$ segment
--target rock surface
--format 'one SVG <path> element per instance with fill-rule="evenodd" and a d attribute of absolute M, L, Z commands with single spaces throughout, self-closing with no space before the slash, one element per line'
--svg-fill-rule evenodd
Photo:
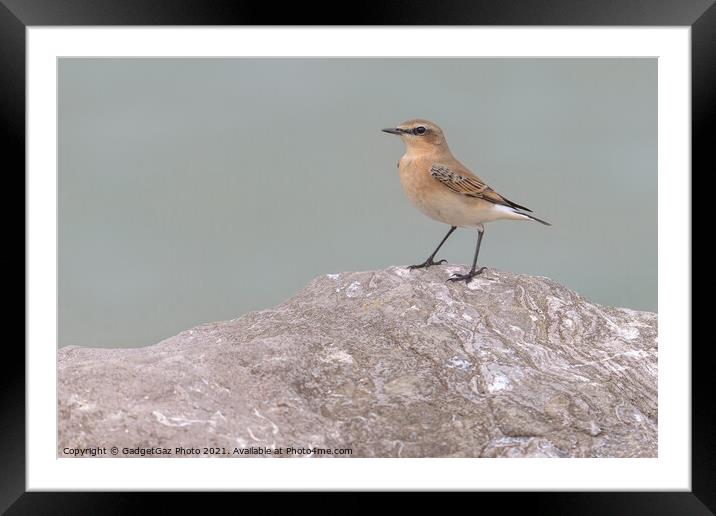
<path fill-rule="evenodd" d="M 250 313 L 233 320 L 201 325 L 155 345 L 136 349 L 96 349 L 69 347 L 59 349 L 59 456 L 77 454 L 69 449 L 117 446 L 120 456 L 135 455 L 140 448 L 163 448 L 176 457 L 175 447 L 193 448 L 200 454 L 257 455 L 269 448 L 281 456 L 321 455 L 320 449 L 351 448 L 353 457 L 657 457 L 657 314 L 596 305 L 549 279 L 489 270 L 468 285 L 444 281 L 462 267 L 445 265 L 414 271 L 396 267 L 374 272 L 331 274 L 317 278 L 297 295 L 274 309 Z"/>

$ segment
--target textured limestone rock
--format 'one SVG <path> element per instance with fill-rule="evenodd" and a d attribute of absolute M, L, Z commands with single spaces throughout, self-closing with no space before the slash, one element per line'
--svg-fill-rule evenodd
<path fill-rule="evenodd" d="M 469 284 L 445 282 L 445 278 L 462 267 L 441 266 L 412 272 L 399 267 L 373 272 L 344 273 L 319 277 L 293 298 L 271 310 L 250 313 L 234 320 L 201 325 L 150 347 L 135 349 L 94 349 L 67 347 L 59 350 L 59 455 L 69 455 L 68 449 L 117 446 L 121 457 L 144 448 L 185 448 L 235 457 L 271 448 L 300 455 L 323 449 L 352 448 L 352 457 L 655 457 L 657 453 L 657 314 L 596 305 L 549 279 L 489 270 Z"/>

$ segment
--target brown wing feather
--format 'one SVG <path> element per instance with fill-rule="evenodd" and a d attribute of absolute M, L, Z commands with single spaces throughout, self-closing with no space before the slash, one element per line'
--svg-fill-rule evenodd
<path fill-rule="evenodd" d="M 500 204 L 527 211 L 532 211 L 527 208 L 510 201 L 495 191 L 476 176 L 467 171 L 460 171 L 459 173 L 446 166 L 438 164 L 434 164 L 430 169 L 431 176 L 447 187 L 457 193 L 471 197 L 481 198 L 496 204 Z"/>

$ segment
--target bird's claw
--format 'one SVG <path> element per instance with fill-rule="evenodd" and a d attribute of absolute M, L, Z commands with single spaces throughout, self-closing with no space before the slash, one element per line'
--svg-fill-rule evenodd
<path fill-rule="evenodd" d="M 482 267 L 477 270 L 468 272 L 467 274 L 455 274 L 445 281 L 459 281 L 464 280 L 467 285 L 471 281 L 473 277 L 478 275 L 482 273 L 487 267 Z"/>
<path fill-rule="evenodd" d="M 411 270 L 423 268 L 427 268 L 433 265 L 440 265 L 444 263 L 447 263 L 447 260 L 443 259 L 436 262 L 431 259 L 429 259 L 424 262 L 425 263 L 414 265 L 409 266 L 408 269 Z"/>

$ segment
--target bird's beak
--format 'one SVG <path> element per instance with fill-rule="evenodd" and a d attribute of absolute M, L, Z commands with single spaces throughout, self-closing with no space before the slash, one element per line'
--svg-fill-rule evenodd
<path fill-rule="evenodd" d="M 403 133 L 405 131 L 399 128 L 385 128 L 387 129 L 382 129 L 382 131 L 387 133 L 394 134 L 398 135 Z"/>

